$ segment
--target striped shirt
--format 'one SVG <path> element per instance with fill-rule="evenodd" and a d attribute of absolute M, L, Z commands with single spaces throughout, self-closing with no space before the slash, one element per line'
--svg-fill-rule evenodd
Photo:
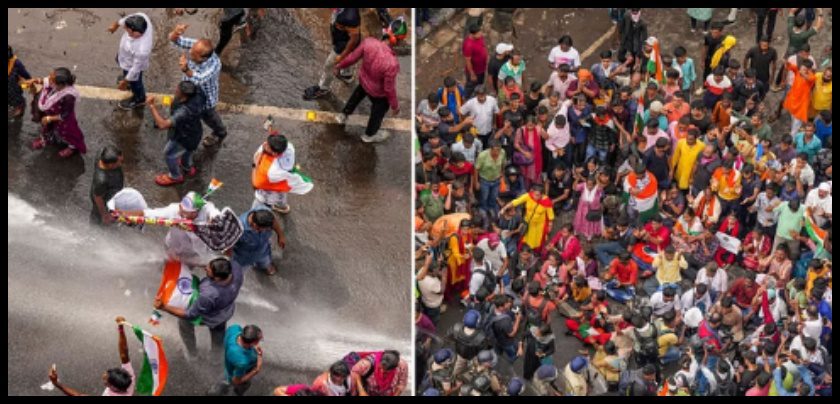
<path fill-rule="evenodd" d="M 215 108 L 219 98 L 219 77 L 221 69 L 221 62 L 217 54 L 213 53 L 207 60 L 200 64 L 195 63 L 187 56 L 187 66 L 193 73 L 192 77 L 184 75 L 183 80 L 191 81 L 203 89 L 207 97 L 206 107 L 210 109 Z M 181 36 L 174 41 L 174 45 L 182 49 L 189 50 L 198 40 Z"/>

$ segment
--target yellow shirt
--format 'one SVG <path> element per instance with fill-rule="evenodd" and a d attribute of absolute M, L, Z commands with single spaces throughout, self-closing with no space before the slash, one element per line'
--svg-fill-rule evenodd
<path fill-rule="evenodd" d="M 704 143 L 700 141 L 696 141 L 694 145 L 690 146 L 685 139 L 681 139 L 677 143 L 674 153 L 671 160 L 671 166 L 675 169 L 674 176 L 680 189 L 688 189 L 691 181 L 691 171 L 696 162 L 699 155 L 705 147 Z"/>
<path fill-rule="evenodd" d="M 681 281 L 680 268 L 684 269 L 688 267 L 687 261 L 685 259 L 681 254 L 675 253 L 673 260 L 666 260 L 664 253 L 656 256 L 652 262 L 652 266 L 656 271 L 655 275 L 660 284 L 669 283 L 677 283 Z"/>
<path fill-rule="evenodd" d="M 830 110 L 832 106 L 832 82 L 826 83 L 823 82 L 823 72 L 817 73 L 812 95 L 812 107 L 815 111 Z"/>

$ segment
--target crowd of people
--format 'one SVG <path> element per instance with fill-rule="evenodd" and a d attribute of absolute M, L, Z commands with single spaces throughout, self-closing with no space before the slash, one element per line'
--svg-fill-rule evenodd
<path fill-rule="evenodd" d="M 221 219 L 231 208 L 218 209 L 209 197 L 221 184 L 214 180 L 204 195 L 191 190 L 179 201 L 160 208 L 150 208 L 139 190 L 125 186 L 122 150 L 106 145 L 96 158 L 91 192 L 91 223 L 107 226 L 122 222 L 136 228 L 145 225 L 164 225 L 170 227 L 164 242 L 167 266 L 183 269 L 188 276 L 193 271 L 207 275 L 191 285 L 178 283 L 177 289 L 182 293 L 199 295 L 188 303 L 172 301 L 159 292 L 153 301 L 155 322 L 167 315 L 177 318 L 185 359 L 187 364 L 224 366 L 223 377 L 207 393 L 244 395 L 263 368 L 263 333 L 259 326 L 231 324 L 247 268 L 253 268 L 271 276 L 277 272 L 271 250 L 273 234 L 280 249 L 285 249 L 286 239 L 279 216 L 290 212 L 287 193 L 305 194 L 314 187 L 295 165 L 295 149 L 287 137 L 267 125 L 268 137 L 246 164 L 252 165 L 253 204 L 235 220 L 233 228 L 221 226 Z M 181 53 L 179 64 L 183 77 L 174 90 L 168 117 L 157 108 L 155 97 L 146 95 L 143 75 L 153 54 L 155 39 L 152 20 L 144 13 L 129 14 L 107 28 L 110 33 L 122 32 L 116 60 L 122 72 L 117 87 L 132 94 L 117 104 L 122 110 L 149 107 L 157 129 L 169 131 L 164 157 L 168 171 L 155 177 L 159 186 L 177 185 L 198 174 L 191 156 L 199 146 L 218 147 L 229 133 L 216 109 L 220 93 L 221 53 L 236 30 L 245 29 L 249 37 L 253 32 L 252 22 L 265 17 L 264 9 L 222 9 L 219 43 L 215 46 L 210 38 L 186 38 L 187 24 L 177 24 L 167 38 Z M 71 70 L 57 67 L 47 78 L 33 78 L 9 46 L 9 108 L 15 120 L 23 115 L 26 104 L 25 88 L 32 91 L 32 121 L 40 123 L 40 136 L 31 144 L 36 150 L 48 144 L 59 144 L 61 158 L 87 152 L 84 137 L 75 116 L 75 104 L 80 96 Z M 396 350 L 353 352 L 339 358 L 311 383 L 276 387 L 274 395 L 403 395 L 408 380 L 408 365 Z M 333 53 L 327 61 L 328 69 L 338 71 L 360 61 L 359 83 L 344 112 L 349 115 L 366 95 L 374 102 L 374 108 L 368 128 L 370 137 L 376 133 L 388 106 L 398 111 L 394 82 L 399 67 L 392 47 L 406 36 L 404 19 L 391 19 L 386 10 L 382 36 L 365 38 L 337 64 Z M 125 318 L 117 317 L 121 366 L 107 370 L 103 376 L 105 395 L 134 395 L 137 379 L 129 358 L 124 330 Z M 207 326 L 211 336 L 211 357 L 199 357 L 195 327 Z M 221 250 L 207 244 L 208 237 L 225 237 L 206 233 L 232 231 L 238 237 Z M 85 395 L 61 382 L 55 365 L 48 371 L 51 383 L 67 395 Z M 345 16 L 350 9 L 334 9 L 330 29 L 336 31 L 336 16 Z M 202 142 L 202 122 L 213 130 Z M 195 14 L 187 9 L 176 9 L 174 15 Z M 358 19 L 360 9 L 352 9 Z M 334 42 L 343 38 L 333 35 Z M 353 82 L 352 75 L 343 79 Z"/>
<path fill-rule="evenodd" d="M 809 39 L 821 34 L 826 11 L 818 8 L 752 9 L 756 19 L 756 36 L 736 37 L 728 28 L 740 11 L 732 8 L 726 20 L 715 21 L 713 8 L 672 12 L 694 32 L 703 25 L 702 54 L 689 54 L 686 43 L 666 43 L 657 38 L 661 24 L 646 20 L 644 9 L 609 9 L 617 33 L 611 50 L 603 50 L 593 66 L 585 66 L 571 34 L 563 34 L 548 55 L 523 54 L 511 40 L 513 9 L 494 9 L 489 31 L 483 27 L 483 9 L 467 9 L 462 49 L 463 79 L 450 76 L 420 100 L 416 110 L 415 221 L 416 271 L 416 393 L 424 395 L 748 395 L 831 395 L 831 193 L 831 64 L 812 55 Z M 529 75 L 526 68 L 546 57 L 553 71 L 548 78 Z M 785 20 L 787 44 L 772 37 L 777 17 Z M 557 363 L 557 353 L 574 351 L 580 349 L 568 363 Z M 737 42 L 755 42 L 744 55 L 733 51 Z"/>

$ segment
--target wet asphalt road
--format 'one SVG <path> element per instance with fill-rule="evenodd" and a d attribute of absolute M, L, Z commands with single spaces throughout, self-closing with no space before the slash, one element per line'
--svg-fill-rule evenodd
<path fill-rule="evenodd" d="M 152 178 L 164 169 L 163 154 L 166 133 L 153 128 L 149 111 L 120 112 L 113 101 L 82 99 L 76 110 L 88 147 L 88 154 L 61 161 L 52 146 L 36 152 L 28 148 L 38 129 L 25 115 L 24 121 L 9 121 L 8 149 L 9 189 L 9 277 L 8 366 L 9 395 L 58 395 L 41 389 L 50 365 L 56 363 L 62 382 L 87 393 L 100 393 L 102 370 L 119 365 L 113 319 L 118 314 L 136 324 L 144 324 L 161 275 L 164 229 L 148 229 L 142 234 L 126 228 L 104 230 L 88 227 L 89 191 L 95 156 L 105 144 L 115 144 L 125 152 L 125 184 L 141 191 L 151 207 L 177 202 L 185 192 L 203 190 L 214 176 L 226 184 L 211 199 L 240 213 L 249 208 L 254 195 L 250 183 L 250 158 L 266 136 L 261 124 L 265 117 L 221 114 L 230 134 L 218 153 L 205 153 L 202 147 L 196 156 L 199 176 L 173 188 L 156 187 Z M 358 138 L 364 128 L 331 126 L 275 119 L 275 125 L 296 147 L 298 164 L 315 182 L 315 189 L 305 196 L 289 196 L 293 212 L 282 220 L 288 242 L 285 252 L 274 251 L 278 274 L 272 278 L 249 270 L 231 323 L 256 324 L 264 330 L 266 363 L 248 394 L 268 394 L 275 385 L 311 382 L 315 375 L 350 350 L 396 348 L 407 355 L 410 350 L 410 274 L 403 263 L 409 262 L 409 134 L 397 133 L 380 145 L 363 144 Z M 267 26 L 242 56 L 236 36 L 223 55 L 222 101 L 329 110 L 331 106 L 304 102 L 298 95 L 317 78 L 327 48 L 318 42 L 326 34 L 310 32 L 318 13 L 305 17 L 271 9 Z M 58 64 L 75 68 L 79 84 L 113 86 L 118 72 L 112 61 L 119 39 L 104 32 L 118 10 L 9 10 L 9 41 L 33 75 L 45 75 Z M 206 330 L 199 328 L 199 349 L 204 355 L 194 364 L 185 363 L 175 320 L 169 316 L 153 331 L 162 336 L 171 369 L 166 395 L 201 394 L 222 375 L 222 369 L 208 366 L 209 337 Z M 150 12 L 159 35 L 146 83 L 148 91 L 165 92 L 177 84 L 177 54 L 160 38 L 178 21 L 193 23 L 187 34 L 216 35 L 210 12 L 170 19 L 163 11 Z M 410 58 L 401 57 L 400 98 L 409 99 Z M 128 336 L 135 372 L 139 372 L 142 358 L 137 340 Z M 339 108 L 348 91 L 336 82 Z M 285 41 L 271 41 L 270 36 L 296 33 Z M 67 28 L 55 30 L 65 20 Z M 323 20 L 317 30 L 327 30 Z"/>

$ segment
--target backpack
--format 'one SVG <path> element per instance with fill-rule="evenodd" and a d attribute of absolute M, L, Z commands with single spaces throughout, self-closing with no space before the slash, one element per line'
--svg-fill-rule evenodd
<path fill-rule="evenodd" d="M 546 306 L 548 302 L 548 299 L 544 297 L 542 303 L 537 307 L 532 306 L 530 302 L 530 296 L 523 300 L 523 304 L 525 311 L 527 322 L 528 325 L 540 327 L 543 323 L 542 319 L 542 315 Z"/>
<path fill-rule="evenodd" d="M 487 321 L 483 323 L 483 330 L 488 344 L 495 347 L 497 344 L 498 340 L 496 336 L 494 328 L 494 324 L 508 317 L 506 314 L 497 314 L 493 311 L 488 317 Z"/>
<path fill-rule="evenodd" d="M 342 360 L 348 367 L 348 369 L 353 369 L 354 365 L 363 359 L 369 359 L 372 365 L 368 371 L 363 375 L 363 379 L 366 380 L 373 374 L 376 365 L 374 356 L 372 352 L 357 352 L 353 351 L 345 355 Z"/>
<path fill-rule="evenodd" d="M 455 352 L 460 356 L 471 361 L 486 345 L 487 336 L 486 336 L 481 328 L 476 329 L 475 333 L 469 336 L 464 333 L 464 328 L 463 324 L 457 323 L 453 326 L 452 338 L 455 340 Z"/>
<path fill-rule="evenodd" d="M 496 289 L 497 283 L 496 275 L 492 271 L 490 263 L 486 259 L 484 262 L 484 268 L 473 270 L 473 273 L 478 273 L 483 274 L 484 278 L 482 286 L 490 292 L 493 293 Z"/>
<path fill-rule="evenodd" d="M 731 378 L 724 379 L 720 377 L 715 370 L 713 373 L 717 382 L 717 391 L 715 395 L 720 396 L 734 396 L 737 390 L 737 386 Z"/>
<path fill-rule="evenodd" d="M 639 341 L 640 351 L 639 353 L 645 356 L 652 357 L 658 357 L 659 350 L 658 337 L 659 332 L 656 326 L 652 324 L 650 324 L 652 331 L 651 335 L 647 337 L 643 337 L 637 328 L 633 330 L 637 340 Z"/>

